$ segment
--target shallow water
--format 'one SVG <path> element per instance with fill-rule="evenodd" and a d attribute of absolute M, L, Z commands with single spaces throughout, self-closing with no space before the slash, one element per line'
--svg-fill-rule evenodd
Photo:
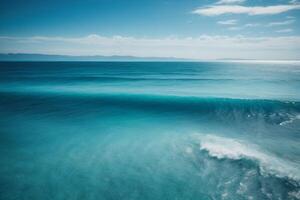
<path fill-rule="evenodd" d="M 191 63 L 169 62 L 18 62 L 6 63 L 2 62 L 0 66 L 0 134 L 1 163 L 0 168 L 0 199 L 202 199 L 300 199 L 300 64 L 296 62 L 281 63 L 213 62 Z"/>

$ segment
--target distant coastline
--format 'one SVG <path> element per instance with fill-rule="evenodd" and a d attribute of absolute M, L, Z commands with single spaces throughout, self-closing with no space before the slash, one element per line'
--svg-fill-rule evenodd
<path fill-rule="evenodd" d="M 121 56 L 117 55 L 109 56 L 98 55 L 88 56 L 79 56 L 61 55 L 39 54 L 33 54 L 13 53 L 9 53 L 5 54 L 0 54 L 0 61 L 125 61 L 177 61 L 194 61 L 196 60 L 180 58 L 166 57 L 145 57 L 125 56 Z"/>
<path fill-rule="evenodd" d="M 61 55 L 43 54 L 38 54 L 16 53 L 0 53 L 0 61 L 5 62 L 5 61 L 10 62 L 20 62 L 24 61 L 31 62 L 29 61 L 36 62 L 55 62 L 64 61 L 77 62 L 75 61 L 82 62 L 88 61 L 93 62 L 98 62 L 96 61 L 102 62 L 141 62 L 146 61 L 151 62 L 247 62 L 260 63 L 258 62 L 268 63 L 272 62 L 273 63 L 300 62 L 300 59 L 296 60 L 270 60 L 248 59 L 227 58 L 206 60 L 204 59 L 189 59 L 185 58 L 165 57 L 148 57 L 126 56 L 117 55 L 107 56 L 100 55 L 82 56 Z"/>

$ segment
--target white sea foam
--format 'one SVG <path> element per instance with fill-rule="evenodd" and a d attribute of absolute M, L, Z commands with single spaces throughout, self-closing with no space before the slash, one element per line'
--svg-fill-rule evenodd
<path fill-rule="evenodd" d="M 291 198 L 292 200 L 292 198 L 295 199 L 300 199 L 300 190 L 296 191 L 293 191 L 288 193 Z"/>
<path fill-rule="evenodd" d="M 300 119 L 300 115 L 295 115 L 297 116 L 291 117 L 287 120 L 280 123 L 279 125 L 283 126 L 294 122 L 295 120 L 299 120 Z"/>
<path fill-rule="evenodd" d="M 262 150 L 256 145 L 250 144 L 240 140 L 228 138 L 212 135 L 205 135 L 200 137 L 200 149 L 207 151 L 210 156 L 220 159 L 230 159 L 234 160 L 245 159 L 253 160 L 257 161 L 261 170 L 263 174 L 272 174 L 279 177 L 287 177 L 296 181 L 300 181 L 300 168 L 297 164 L 279 157 L 270 153 L 268 153 Z"/>

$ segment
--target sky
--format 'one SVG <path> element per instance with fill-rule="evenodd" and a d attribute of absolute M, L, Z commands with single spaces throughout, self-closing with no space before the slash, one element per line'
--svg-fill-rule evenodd
<path fill-rule="evenodd" d="M 300 59 L 300 0 L 167 0 L 53 0 L 49 1 L 33 0 L 0 0 L 0 53 L 32 53 L 62 55 L 103 55 L 107 56 L 114 55 L 148 57 L 172 57 L 208 60 L 209 59 L 265 59 L 270 60 L 293 59 Z"/>

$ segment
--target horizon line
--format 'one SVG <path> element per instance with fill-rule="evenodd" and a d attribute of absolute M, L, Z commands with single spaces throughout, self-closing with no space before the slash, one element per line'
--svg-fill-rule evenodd
<path fill-rule="evenodd" d="M 173 57 L 167 57 L 143 56 L 121 55 L 116 54 L 112 55 L 77 55 L 55 54 L 31 53 L 0 53 L 0 62 L 11 62 L 17 61 L 22 62 L 22 61 L 33 62 L 52 62 L 50 61 L 57 62 L 113 62 L 127 62 L 125 61 L 133 62 L 133 61 L 137 62 L 141 61 L 150 62 L 161 61 L 176 62 L 180 61 L 185 62 L 242 62 L 296 62 L 300 62 L 300 58 L 298 59 L 260 59 L 238 58 L 228 58 L 204 59 Z M 52 60 L 47 60 L 40 58 L 23 58 L 23 61 L 22 58 L 2 58 L 2 56 L 43 56 L 56 57 L 54 56 L 61 57 L 68 57 L 66 58 L 60 58 L 64 60 L 57 59 L 53 58 L 47 58 Z M 99 57 L 98 59 L 108 59 L 106 60 L 84 60 L 84 58 L 92 58 L 94 57 Z M 68 60 L 67 58 L 75 58 L 79 59 L 82 58 L 82 60 Z M 117 58 L 119 60 L 113 60 Z"/>

